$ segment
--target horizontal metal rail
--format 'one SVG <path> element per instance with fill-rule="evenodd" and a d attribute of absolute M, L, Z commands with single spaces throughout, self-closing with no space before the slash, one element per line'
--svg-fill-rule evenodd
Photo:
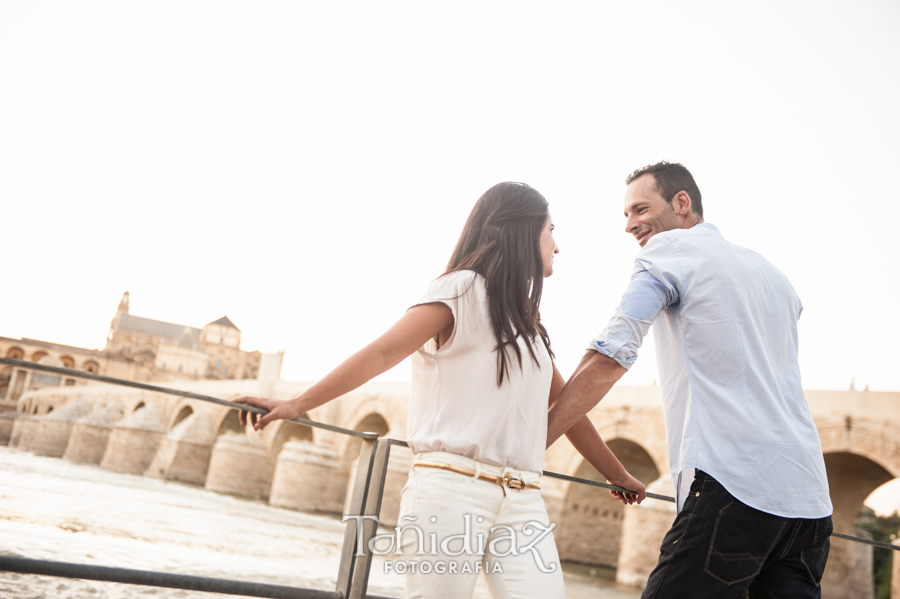
<path fill-rule="evenodd" d="M 222 594 L 279 599 L 344 599 L 340 592 L 300 588 L 260 583 L 140 570 L 30 559 L 14 557 L 0 556 L 0 571 L 16 572 L 16 573 L 80 579 L 216 593 Z"/>
<path fill-rule="evenodd" d="M 852 536 L 837 532 L 832 532 L 831 536 L 870 545 L 877 547 L 896 551 L 900 551 L 900 546 L 878 541 Z"/>
<path fill-rule="evenodd" d="M 621 492 L 634 494 L 634 492 L 619 486 L 561 474 L 548 471 L 544 471 L 542 475 L 549 477 L 603 488 Z M 675 503 L 676 499 L 673 497 L 647 492 L 646 496 L 653 499 Z"/>
<path fill-rule="evenodd" d="M 547 471 L 543 471 L 544 475 L 550 477 L 607 489 L 630 493 L 634 492 L 611 484 L 569 476 Z M 878 541 L 863 538 L 844 534 L 837 532 L 832 532 L 831 536 L 896 551 L 900 551 L 900 546 Z M 675 503 L 677 500 L 673 497 L 648 492 L 646 494 L 648 498 Z"/>
<path fill-rule="evenodd" d="M 254 406 L 236 403 L 209 396 L 136 382 L 99 375 L 72 369 L 48 366 L 26 361 L 4 358 L 0 358 L 0 364 L 5 364 L 21 368 L 34 370 L 76 378 L 80 378 L 161 393 L 199 400 L 231 408 L 264 415 L 268 413 L 266 409 Z M 365 439 L 378 439 L 377 433 L 355 431 L 303 418 L 294 418 L 289 421 L 316 428 L 327 430 Z"/>

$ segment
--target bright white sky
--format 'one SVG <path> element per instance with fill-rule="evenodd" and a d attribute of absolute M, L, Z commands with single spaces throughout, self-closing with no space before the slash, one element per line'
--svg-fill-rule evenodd
<path fill-rule="evenodd" d="M 623 179 L 631 170 L 663 158 L 687 164 L 702 189 L 706 216 L 728 239 L 759 251 L 787 273 L 805 304 L 801 327 L 801 357 L 805 388 L 863 388 L 900 391 L 896 305 L 900 187 L 893 176 L 900 161 L 900 8 L 896 2 L 618 3 L 227 2 L 0 2 L 0 227 L 5 257 L 0 309 L 0 333 L 100 349 L 122 291 L 131 290 L 133 314 L 199 327 L 226 314 L 242 329 L 244 349 L 287 350 L 282 374 L 289 379 L 314 379 L 387 328 L 443 269 L 469 210 L 484 190 L 503 179 L 529 182 L 548 198 L 557 229 L 556 273 L 545 287 L 543 313 L 564 375 L 572 371 L 590 337 L 601 330 L 626 286 L 637 244 L 623 232 Z M 648 346 L 625 384 L 651 384 L 657 375 L 653 350 Z M 405 380 L 407 365 L 386 376 Z"/>
<path fill-rule="evenodd" d="M 528 182 L 549 198 L 560 248 L 555 274 L 546 284 L 542 310 L 563 374 L 571 373 L 589 339 L 603 328 L 627 283 L 637 243 L 623 232 L 623 180 L 631 170 L 664 158 L 686 164 L 699 182 L 706 216 L 730 240 L 761 252 L 789 276 L 805 305 L 801 326 L 801 363 L 805 388 L 847 389 L 855 376 L 857 388 L 900 390 L 896 304 L 900 189 L 895 176 L 900 157 L 900 5 L 896 2 L 468 2 L 13 2 L 0 0 L 0 235 L 5 257 L 0 294 L 0 336 L 29 337 L 100 349 L 122 292 L 130 289 L 133 314 L 199 327 L 226 314 L 242 329 L 244 350 L 285 351 L 284 379 L 314 380 L 383 331 L 441 273 L 470 208 L 485 189 L 505 179 Z M 652 342 L 623 384 L 650 385 L 657 376 Z M 384 376 L 407 380 L 407 364 Z"/>

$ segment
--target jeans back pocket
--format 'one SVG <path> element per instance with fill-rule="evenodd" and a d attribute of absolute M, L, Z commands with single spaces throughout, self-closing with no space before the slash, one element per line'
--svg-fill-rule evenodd
<path fill-rule="evenodd" d="M 766 560 L 780 538 L 789 520 L 754 509 L 737 501 L 735 501 L 719 511 L 707 555 L 706 572 L 728 586 L 758 576 Z"/>

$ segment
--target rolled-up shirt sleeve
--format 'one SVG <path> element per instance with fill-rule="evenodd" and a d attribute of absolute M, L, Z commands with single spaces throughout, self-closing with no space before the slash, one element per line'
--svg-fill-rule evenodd
<path fill-rule="evenodd" d="M 678 302 L 681 294 L 681 265 L 678 257 L 667 240 L 661 237 L 657 239 L 652 239 L 637 256 L 630 283 L 615 312 L 603 332 L 591 341 L 587 348 L 611 357 L 628 371 L 637 359 L 639 348 L 650 327 L 661 311 Z"/>

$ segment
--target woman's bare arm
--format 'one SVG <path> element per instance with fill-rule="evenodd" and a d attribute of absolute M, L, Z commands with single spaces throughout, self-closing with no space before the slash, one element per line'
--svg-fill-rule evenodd
<path fill-rule="evenodd" d="M 241 397 L 231 401 L 262 407 L 271 411 L 263 417 L 250 412 L 250 422 L 256 430 L 261 430 L 273 420 L 295 418 L 340 396 L 345 394 L 396 365 L 421 347 L 425 342 L 454 325 L 452 312 L 448 306 L 442 303 L 430 303 L 411 307 L 388 331 L 346 360 L 298 397 L 287 400 L 251 397 Z M 242 411 L 240 415 L 241 424 L 246 425 L 248 412 Z"/>

